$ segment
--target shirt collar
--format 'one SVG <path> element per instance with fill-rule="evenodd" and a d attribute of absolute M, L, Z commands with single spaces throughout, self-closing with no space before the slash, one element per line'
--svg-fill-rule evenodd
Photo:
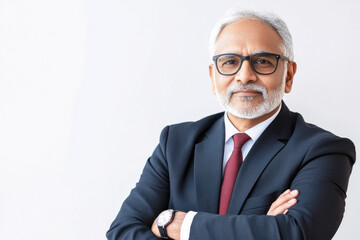
<path fill-rule="evenodd" d="M 246 134 L 255 142 L 270 124 L 277 116 L 279 113 L 281 109 L 281 104 L 278 110 L 278 111 L 269 118 L 262 122 L 245 131 Z M 228 117 L 227 112 L 225 112 L 224 120 L 225 126 L 225 142 L 226 142 L 234 135 L 241 132 L 230 122 L 230 121 Z"/>

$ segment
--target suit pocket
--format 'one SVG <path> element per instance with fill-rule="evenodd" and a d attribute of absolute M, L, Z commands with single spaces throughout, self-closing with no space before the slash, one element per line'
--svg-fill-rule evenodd
<path fill-rule="evenodd" d="M 266 214 L 269 209 L 271 205 L 284 190 L 279 190 L 274 192 L 259 196 L 251 197 L 246 200 L 244 205 L 240 213 L 241 214 Z"/>

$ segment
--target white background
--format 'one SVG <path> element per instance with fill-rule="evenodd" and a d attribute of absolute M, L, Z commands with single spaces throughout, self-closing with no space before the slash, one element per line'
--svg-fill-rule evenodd
<path fill-rule="evenodd" d="M 213 0 L 209 1 L 179 0 L 130 1 L 92 0 L 0 0 L 0 239 L 70 239 L 105 239 L 105 234 L 124 200 L 137 181 L 145 163 L 157 144 L 161 129 L 168 124 L 197 119 L 222 110 L 211 92 L 211 83 L 208 74 L 208 37 L 215 22 L 228 8 L 235 6 L 275 12 L 287 22 L 294 39 L 295 57 L 298 67 L 292 92 L 284 98 L 290 110 L 301 112 L 306 120 L 354 141 L 356 147 L 360 146 L 359 110 L 360 38 L 360 1 L 323 1 Z M 360 182 L 358 162 L 351 176 L 344 219 L 335 239 L 356 239 L 360 234 L 358 219 L 360 212 L 360 194 L 357 186 Z"/>

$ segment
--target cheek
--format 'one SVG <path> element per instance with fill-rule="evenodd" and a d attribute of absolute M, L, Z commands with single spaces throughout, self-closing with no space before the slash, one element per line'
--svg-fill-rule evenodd
<path fill-rule="evenodd" d="M 229 84 L 225 84 L 224 82 L 219 82 L 219 80 L 216 84 L 216 89 L 218 93 L 221 93 L 226 92 L 229 86 Z"/>
<path fill-rule="evenodd" d="M 218 92 L 222 92 L 227 89 L 231 85 L 232 81 L 232 78 L 227 77 L 217 74 L 215 74 L 215 78 L 213 82 L 213 90 L 215 93 L 215 88 L 216 88 Z"/>
<path fill-rule="evenodd" d="M 270 78 L 264 79 L 261 81 L 261 85 L 262 85 L 266 88 L 268 92 L 271 91 L 273 91 L 279 89 L 279 87 L 283 85 L 283 81 L 285 81 L 282 76 L 277 75 Z"/>

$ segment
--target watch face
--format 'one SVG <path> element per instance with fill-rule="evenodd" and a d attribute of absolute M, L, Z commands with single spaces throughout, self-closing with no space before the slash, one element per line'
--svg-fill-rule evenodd
<path fill-rule="evenodd" d="M 163 227 L 167 225 L 172 219 L 173 215 L 173 210 L 171 209 L 167 210 L 166 210 L 160 213 L 157 219 L 157 225 L 159 226 L 163 226 Z"/>

